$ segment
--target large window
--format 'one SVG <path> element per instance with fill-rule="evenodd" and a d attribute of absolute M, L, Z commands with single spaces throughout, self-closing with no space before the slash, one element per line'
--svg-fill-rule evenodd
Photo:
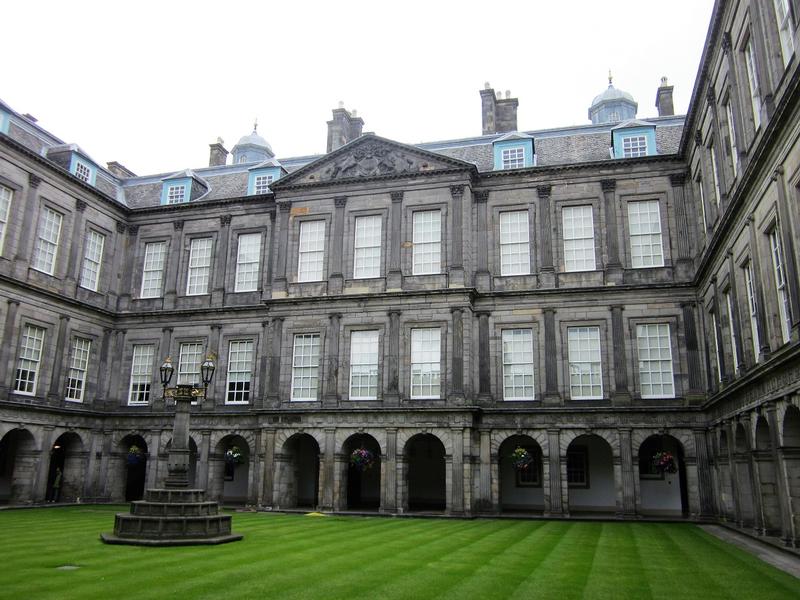
<path fill-rule="evenodd" d="M 298 281 L 302 282 L 319 281 L 323 279 L 324 250 L 325 238 L 325 221 L 319 220 L 301 222 L 300 227 L 298 272 Z"/>
<path fill-rule="evenodd" d="M 412 271 L 414 275 L 437 274 L 441 272 L 441 211 L 437 210 L 430 211 L 418 211 L 413 213 L 413 262 Z"/>
<path fill-rule="evenodd" d="M 593 215 L 592 206 L 572 206 L 563 208 L 562 214 L 564 246 L 565 271 L 590 271 L 596 269 L 594 238 Z"/>
<path fill-rule="evenodd" d="M 603 399 L 600 341 L 600 332 L 599 327 L 568 327 L 568 350 L 570 382 L 570 399 Z"/>
<path fill-rule="evenodd" d="M 782 340 L 783 344 L 790 340 L 791 323 L 791 316 L 788 293 L 784 268 L 784 264 L 778 222 L 769 234 L 770 247 L 777 294 L 779 316 Z"/>
<path fill-rule="evenodd" d="M 738 176 L 739 160 L 735 130 L 735 125 L 732 106 L 730 99 L 725 104 L 725 108 L 728 136 L 728 142 L 731 159 L 732 171 L 734 178 Z"/>
<path fill-rule="evenodd" d="M 83 287 L 92 291 L 97 291 L 104 248 L 105 236 L 93 230 L 87 231 L 84 259 L 82 267 L 80 285 Z"/>
<path fill-rule="evenodd" d="M 730 334 L 733 369 L 734 372 L 738 372 L 739 364 L 737 346 L 737 332 L 734 326 L 734 304 L 729 290 L 723 293 L 724 299 L 727 310 L 728 324 Z"/>
<path fill-rule="evenodd" d="M 656 324 L 637 324 L 637 344 L 641 394 L 641 398 L 669 398 L 674 397 L 674 383 L 669 324 L 663 323 Z"/>
<path fill-rule="evenodd" d="M 354 279 L 366 278 L 380 277 L 382 219 L 380 215 L 357 217 L 355 221 L 354 256 Z"/>
<path fill-rule="evenodd" d="M 291 401 L 305 401 L 318 400 L 319 377 L 320 334 L 298 334 L 294 336 L 291 397 Z"/>
<path fill-rule="evenodd" d="M 198 342 L 180 343 L 178 368 L 177 373 L 177 384 L 198 386 L 201 384 L 200 367 L 203 357 L 203 344 Z"/>
<path fill-rule="evenodd" d="M 502 164 L 502 169 L 513 169 L 525 167 L 525 150 L 522 146 L 516 148 L 511 148 L 503 149 L 501 154 Z"/>
<path fill-rule="evenodd" d="M 500 243 L 501 275 L 526 275 L 530 273 L 530 255 L 528 211 L 523 209 L 522 211 L 500 212 Z"/>
<path fill-rule="evenodd" d="M 622 138 L 623 148 L 623 157 L 626 158 L 640 157 L 647 156 L 647 140 L 646 136 L 627 136 Z"/>
<path fill-rule="evenodd" d="M 187 295 L 198 295 L 207 294 L 209 285 L 211 261 L 212 249 L 212 238 L 196 238 L 191 240 L 187 280 Z"/>
<path fill-rule="evenodd" d="M 761 122 L 761 101 L 759 93 L 759 86 L 754 52 L 752 40 L 748 40 L 744 50 L 745 58 L 745 65 L 747 74 L 749 90 L 751 99 L 751 106 L 754 125 L 755 129 L 759 129 Z"/>
<path fill-rule="evenodd" d="M 153 298 L 160 297 L 163 292 L 163 272 L 166 254 L 166 242 L 145 243 L 145 252 L 142 276 L 141 298 Z"/>
<path fill-rule="evenodd" d="M 628 203 L 628 209 L 631 251 L 631 262 L 633 268 L 659 267 L 664 265 L 659 204 L 657 200 L 633 201 Z"/>
<path fill-rule="evenodd" d="M 350 386 L 349 399 L 354 400 L 373 400 L 378 398 L 379 331 L 355 331 L 351 333 L 350 362 Z"/>
<path fill-rule="evenodd" d="M 243 292 L 256 291 L 258 288 L 260 254 L 261 252 L 261 233 L 239 234 L 238 243 L 235 284 L 235 292 Z"/>
<path fill-rule="evenodd" d="M 504 394 L 504 400 L 534 400 L 534 394 L 533 334 L 531 329 L 507 329 L 502 331 L 503 386 Z"/>
<path fill-rule="evenodd" d="M 54 271 L 62 221 L 62 215 L 48 208 L 43 208 L 40 218 L 37 232 L 37 236 L 33 258 L 33 268 L 47 274 L 52 275 Z"/>
<path fill-rule="evenodd" d="M 154 346 L 150 344 L 138 344 L 133 346 L 130 387 L 129 392 L 128 404 L 133 405 L 148 404 L 150 399 L 153 359 L 154 357 Z"/>
<path fill-rule="evenodd" d="M 178 204 L 186 202 L 186 189 L 185 185 L 181 184 L 182 185 L 174 185 L 168 186 L 167 193 L 167 204 Z"/>
<path fill-rule="evenodd" d="M 794 26 L 792 22 L 789 0 L 773 0 L 781 44 L 781 51 L 784 66 L 787 66 L 794 51 L 794 45 L 793 34 Z"/>
<path fill-rule="evenodd" d="M 420 328 L 411 330 L 411 399 L 437 399 L 441 397 L 440 365 L 440 328 Z"/>
<path fill-rule="evenodd" d="M 236 340 L 229 343 L 226 403 L 231 404 L 245 403 L 249 401 L 251 386 L 251 376 L 253 361 L 253 340 Z"/>
<path fill-rule="evenodd" d="M 0 184 L 0 253 L 3 251 L 4 242 L 13 194 L 13 190 Z"/>
<path fill-rule="evenodd" d="M 19 393 L 30 395 L 35 394 L 38 381 L 38 373 L 40 366 L 45 333 L 45 329 L 31 325 L 24 326 L 20 347 L 20 352 L 16 369 L 14 390 Z"/>
<path fill-rule="evenodd" d="M 758 305 L 756 300 L 756 296 L 753 278 L 752 263 L 748 262 L 744 268 L 745 281 L 748 300 L 748 309 L 754 360 L 756 363 L 759 359 L 760 355 L 760 341 L 758 329 Z"/>
<path fill-rule="evenodd" d="M 70 366 L 67 376 L 66 395 L 66 401 L 82 402 L 85 394 L 86 376 L 91 348 L 91 340 L 83 338 L 77 337 L 73 339 L 71 351 Z"/>

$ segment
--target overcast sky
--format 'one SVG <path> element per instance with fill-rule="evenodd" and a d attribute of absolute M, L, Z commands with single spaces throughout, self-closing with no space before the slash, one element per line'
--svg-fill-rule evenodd
<path fill-rule="evenodd" d="M 615 87 L 634 94 L 641 117 L 656 116 L 655 97 L 661 75 L 673 83 L 676 113 L 687 110 L 714 0 L 652 0 L 494 1 L 307 2 L 299 1 L 180 2 L 171 0 L 128 2 L 45 2 L 32 0 L 3 3 L 0 55 L 4 56 L 0 97 L 19 112 L 33 114 L 41 125 L 67 142 L 77 143 L 102 165 L 115 159 L 138 174 L 169 172 L 208 164 L 208 144 L 222 136 L 228 149 L 252 130 L 254 117 L 279 158 L 325 152 L 327 121 L 340 100 L 365 120 L 364 129 L 407 144 L 481 135 L 480 90 L 487 80 L 498 91 L 510 90 L 519 99 L 518 128 L 526 130 L 588 123 L 587 109 L 593 97 L 607 88 L 607 70 L 612 69 Z"/>

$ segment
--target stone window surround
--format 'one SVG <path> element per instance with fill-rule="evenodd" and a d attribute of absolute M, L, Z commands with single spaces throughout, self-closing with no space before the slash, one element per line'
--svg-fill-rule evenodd
<path fill-rule="evenodd" d="M 739 375 L 739 366 L 741 358 L 738 356 L 736 347 L 737 341 L 741 344 L 741 337 L 740 333 L 735 331 L 733 320 L 735 312 L 739 310 L 738 306 L 734 302 L 731 287 L 730 277 L 726 276 L 722 281 L 720 288 L 721 298 L 721 310 L 724 314 L 723 328 L 726 332 L 727 342 L 724 346 L 727 362 L 730 366 L 730 372 L 735 375 Z"/>
<path fill-rule="evenodd" d="M 93 365 L 91 358 L 94 353 L 95 345 L 95 340 L 79 335 L 72 334 L 69 338 L 67 345 L 68 351 L 65 352 L 64 377 L 64 388 L 65 392 L 64 397 L 65 402 L 80 404 L 86 402 L 90 366 Z M 75 347 L 78 340 L 89 341 L 89 351 L 87 354 L 85 367 L 82 369 L 83 377 L 81 381 L 80 398 L 68 398 L 70 375 L 73 368 L 73 359 L 75 355 Z"/>
<path fill-rule="evenodd" d="M 750 30 L 753 24 L 749 22 L 743 26 L 740 39 L 737 45 L 740 54 L 741 72 L 739 79 L 742 83 L 740 90 L 746 95 L 744 105 L 748 107 L 743 112 L 747 115 L 745 119 L 749 123 L 750 145 L 754 142 L 758 132 L 763 125 L 760 113 L 763 107 L 761 84 L 763 77 L 762 69 L 758 63 L 755 49 L 752 44 L 754 40 Z M 752 65 L 755 77 L 756 89 L 754 94 L 751 89 L 750 68 L 748 64 L 748 48 L 750 48 L 753 61 Z M 755 112 L 759 113 L 758 123 L 754 117 Z"/>
<path fill-rule="evenodd" d="M 289 237 L 286 251 L 288 255 L 286 260 L 287 278 L 289 284 L 301 287 L 309 285 L 314 286 L 328 281 L 330 258 L 334 242 L 332 238 L 333 212 L 325 212 L 290 216 L 289 229 Z M 308 221 L 325 221 L 325 234 L 322 275 L 321 280 L 298 282 L 300 223 Z M 340 247 L 335 250 L 341 251 Z"/>
<path fill-rule="evenodd" d="M 25 314 L 19 314 L 18 324 L 14 333 L 17 339 L 11 341 L 15 350 L 10 370 L 9 377 L 10 384 L 9 393 L 29 397 L 45 397 L 49 387 L 52 371 L 52 357 L 50 353 L 55 346 L 54 335 L 58 328 L 56 324 L 41 320 Z M 22 349 L 22 342 L 24 330 L 29 326 L 44 330 L 41 352 L 34 382 L 34 392 L 30 393 L 16 390 L 16 372 L 18 368 Z"/>
<path fill-rule="evenodd" d="M 674 209 L 668 207 L 670 203 L 667 191 L 663 190 L 649 193 L 621 194 L 618 201 L 622 223 L 622 234 L 625 242 L 621 256 L 625 268 L 640 271 L 646 271 L 650 269 L 661 269 L 673 266 L 671 252 L 672 246 L 669 216 Z M 657 200 L 659 204 L 659 211 L 661 227 L 661 241 L 663 261 L 663 267 L 651 267 L 633 268 L 632 261 L 630 239 L 630 231 L 628 219 L 628 204 L 631 202 Z"/>
<path fill-rule="evenodd" d="M 14 246 L 18 243 L 18 235 L 9 235 L 8 226 L 15 211 L 19 209 L 21 202 L 23 186 L 16 183 L 0 174 L 0 184 L 10 189 L 12 193 L 12 197 L 9 209 L 8 220 L 5 225 L 3 234 L 0 240 L 0 256 L 12 257 L 16 251 L 16 247 L 12 248 L 11 240 L 14 240 Z"/>
<path fill-rule="evenodd" d="M 724 125 L 721 129 L 724 137 L 724 144 L 729 160 L 726 161 L 730 176 L 726 178 L 729 197 L 732 192 L 737 180 L 741 175 L 741 164 L 738 156 L 739 152 L 740 136 L 737 129 L 735 116 L 736 106 L 734 100 L 734 92 L 730 87 L 729 83 L 725 81 L 725 91 L 721 101 L 721 114 L 724 121 Z"/>
<path fill-rule="evenodd" d="M 168 271 L 168 267 L 171 255 L 171 238 L 167 235 L 157 235 L 138 238 L 136 252 L 134 258 L 136 267 L 133 269 L 132 286 L 132 290 L 121 290 L 122 294 L 127 291 L 132 292 L 134 299 L 144 301 L 151 301 L 163 298 L 167 288 L 167 283 L 166 279 Z M 165 243 L 165 254 L 164 265 L 162 269 L 162 292 L 160 296 L 146 297 L 141 297 L 146 245 L 153 243 Z"/>
<path fill-rule="evenodd" d="M 611 377 L 613 370 L 613 342 L 611 335 L 610 312 L 608 319 L 566 320 L 558 320 L 558 313 L 556 313 L 556 331 L 560 333 L 560 354 L 562 379 L 559 386 L 562 398 L 567 402 L 576 405 L 588 404 L 609 401 L 614 388 L 614 382 Z M 602 386 L 602 398 L 582 399 L 572 399 L 570 389 L 569 348 L 568 332 L 569 327 L 599 327 L 600 353 L 600 367 Z"/>
<path fill-rule="evenodd" d="M 97 294 L 104 294 L 110 287 L 112 274 L 108 262 L 110 257 L 108 253 L 112 250 L 115 239 L 111 231 L 87 219 L 85 223 L 84 232 L 80 249 L 80 255 L 81 259 L 78 268 L 78 281 L 80 281 L 83 265 L 86 255 L 87 238 L 90 231 L 93 231 L 105 237 L 99 268 L 97 287 L 96 291 L 81 286 L 81 289 Z"/>
<path fill-rule="evenodd" d="M 627 319 L 627 333 L 629 337 L 631 350 L 629 359 L 632 364 L 631 392 L 634 398 L 643 402 L 659 402 L 663 399 L 681 398 L 684 393 L 682 376 L 687 370 L 682 363 L 683 359 L 680 351 L 679 328 L 681 317 L 679 310 L 672 313 L 668 312 L 652 317 L 633 317 Z M 641 324 L 668 324 L 670 329 L 670 345 L 672 360 L 673 388 L 674 395 L 670 397 L 642 399 L 641 392 L 640 375 L 638 365 L 638 347 L 637 326 Z"/>
<path fill-rule="evenodd" d="M 229 333 L 222 335 L 219 343 L 216 375 L 211 387 L 215 396 L 212 400 L 217 405 L 240 406 L 254 406 L 260 382 L 258 378 L 260 360 L 263 353 L 260 344 L 260 333 L 242 334 Z M 252 342 L 252 362 L 250 368 L 250 381 L 249 400 L 245 402 L 228 402 L 228 366 L 230 347 L 230 343 L 236 341 L 247 341 Z"/>
<path fill-rule="evenodd" d="M 591 273 L 597 271 L 603 271 L 605 267 L 604 257 L 605 253 L 605 236 L 597 234 L 603 231 L 606 217 L 602 212 L 601 203 L 601 198 L 594 196 L 584 198 L 574 199 L 552 199 L 552 205 L 556 220 L 556 239 L 554 239 L 554 261 L 557 267 L 557 273 Z M 591 206 L 594 231 L 595 269 L 591 271 L 567 271 L 565 261 L 563 221 L 563 207 Z M 628 219 L 626 213 L 624 220 Z"/>
<path fill-rule="evenodd" d="M 388 380 L 388 366 L 385 361 L 385 352 L 386 334 L 388 327 L 388 316 L 385 320 L 368 323 L 357 321 L 350 324 L 344 322 L 340 337 L 338 390 L 341 400 L 360 405 L 378 402 L 382 402 L 386 390 L 385 385 Z M 356 331 L 378 331 L 378 388 L 377 399 L 369 400 L 353 400 L 349 399 L 350 383 L 350 370 L 351 334 Z"/>
<path fill-rule="evenodd" d="M 775 278 L 775 274 L 769 237 L 770 233 L 777 227 L 779 222 L 778 215 L 777 199 L 770 203 L 764 200 L 762 208 L 766 212 L 755 228 L 759 238 L 755 242 L 760 259 L 761 270 L 752 274 L 760 280 L 763 304 L 761 308 L 766 326 L 766 337 L 770 348 L 774 350 L 784 345 L 782 337 L 778 303 L 778 295 Z M 784 262 L 784 277 L 786 276 L 785 271 L 786 251 L 780 239 Z M 762 346 L 766 340 L 761 340 Z"/>
<path fill-rule="evenodd" d="M 401 339 L 399 364 L 398 368 L 399 376 L 398 388 L 401 399 L 404 404 L 423 406 L 429 402 L 437 405 L 446 403 L 449 391 L 451 387 L 450 374 L 447 368 L 449 356 L 448 352 L 449 342 L 449 320 L 438 320 L 423 321 L 415 319 L 401 320 L 400 325 Z M 411 329 L 440 328 L 440 397 L 436 399 L 411 399 Z"/>
<path fill-rule="evenodd" d="M 347 211 L 345 215 L 343 258 L 343 274 L 348 284 L 367 281 L 373 281 L 380 278 L 385 278 L 388 271 L 388 262 L 390 253 L 389 240 L 389 206 L 378 208 Z M 381 246 L 380 275 L 376 278 L 363 278 L 355 279 L 354 274 L 355 246 L 355 221 L 357 217 L 381 216 Z"/>
<path fill-rule="evenodd" d="M 490 271 L 495 277 L 514 278 L 530 277 L 539 271 L 537 256 L 536 206 L 532 203 L 517 202 L 506 204 L 492 204 L 490 210 L 491 225 L 489 231 L 490 238 L 488 242 L 489 253 L 488 262 Z M 529 273 L 517 275 L 501 275 L 502 271 L 500 244 L 500 214 L 506 212 L 515 212 L 517 211 L 528 211 L 528 219 L 529 251 Z"/>
<path fill-rule="evenodd" d="M 85 374 L 83 396 L 81 403 L 86 404 L 96 385 L 96 376 L 100 358 L 99 354 L 100 350 L 99 335 L 81 330 L 74 329 L 69 331 L 67 351 L 64 352 L 63 365 L 63 370 L 65 381 L 65 387 L 72 359 L 73 343 L 75 338 L 82 338 L 91 342 L 89 361 Z"/>
<path fill-rule="evenodd" d="M 62 242 L 72 236 L 72 223 L 70 219 L 71 213 L 67 211 L 62 207 L 57 204 L 46 199 L 41 198 L 35 220 L 35 230 L 32 236 L 32 240 L 30 260 L 30 269 L 39 274 L 60 279 L 64 278 L 64 273 L 67 268 L 65 262 L 67 253 L 61 251 Z M 39 229 L 41 220 L 46 209 L 50 210 L 61 216 L 58 240 L 56 243 L 55 254 L 53 259 L 52 272 L 48 272 L 40 270 L 33 266 L 36 253 L 36 249 L 39 239 Z"/>
<path fill-rule="evenodd" d="M 125 377 L 121 377 L 119 382 L 120 386 L 125 385 L 119 396 L 120 405 L 126 407 L 136 407 L 151 406 L 155 400 L 161 398 L 161 384 L 158 369 L 167 356 L 173 356 L 168 352 L 162 356 L 160 349 L 160 337 L 139 336 L 126 338 L 120 368 Z M 139 345 L 152 345 L 154 349 L 153 359 L 154 363 L 151 368 L 150 399 L 149 403 L 129 403 L 133 361 L 133 347 Z M 178 373 L 174 373 L 170 385 L 174 387 Z M 177 372 L 177 357 L 173 364 Z M 113 398 L 113 389 L 110 394 Z"/>
<path fill-rule="evenodd" d="M 741 328 L 740 332 L 741 344 L 747 364 L 752 366 L 759 362 L 760 356 L 760 340 L 757 328 L 763 308 L 758 293 L 755 279 L 757 275 L 753 268 L 752 249 L 750 245 L 750 240 L 736 258 L 735 265 L 741 275 L 737 279 L 737 298 L 740 304 L 739 308 Z M 749 269 L 756 312 L 754 316 L 751 310 L 751 299 L 747 284 L 747 273 Z M 747 326 L 743 325 L 746 320 Z"/>
<path fill-rule="evenodd" d="M 210 295 L 213 289 L 216 271 L 215 259 L 218 248 L 218 231 L 198 231 L 183 234 L 180 239 L 180 255 L 179 259 L 176 292 L 178 296 L 192 298 L 202 297 Z M 188 288 L 189 263 L 192 240 L 202 238 L 211 238 L 211 252 L 209 262 L 209 277 L 207 289 L 205 293 L 197 294 L 187 294 Z M 168 246 L 167 251 L 167 260 L 165 263 L 165 285 L 164 289 L 165 293 L 169 289 L 170 283 L 166 281 L 166 273 L 170 273 L 167 267 L 168 262 L 172 257 Z"/>
<path fill-rule="evenodd" d="M 271 282 L 265 282 L 268 261 L 274 260 L 271 250 L 272 240 L 272 231 L 269 224 L 259 226 L 230 228 L 229 237 L 227 265 L 224 284 L 226 293 L 243 294 L 261 292 L 265 286 Z M 259 284 L 254 292 L 236 292 L 235 287 L 238 253 L 239 235 L 261 233 L 261 244 L 259 268 Z"/>
<path fill-rule="evenodd" d="M 500 316 L 493 321 L 493 334 L 490 338 L 490 356 L 494 355 L 492 362 L 495 366 L 495 373 L 492 379 L 495 391 L 494 396 L 497 400 L 498 405 L 502 403 L 509 402 L 511 406 L 525 405 L 525 403 L 540 403 L 545 393 L 544 386 L 545 380 L 543 355 L 541 351 L 543 347 L 543 327 L 538 317 L 534 316 L 526 322 L 518 319 L 504 320 Z M 530 400 L 505 400 L 504 396 L 502 332 L 508 329 L 532 329 L 534 380 L 534 398 Z"/>
<path fill-rule="evenodd" d="M 446 275 L 449 265 L 448 256 L 449 242 L 449 203 L 443 202 L 409 204 L 404 201 L 403 208 L 403 220 L 401 234 L 401 268 L 404 275 L 404 279 L 424 281 L 434 278 L 440 278 Z M 434 211 L 438 209 L 441 213 L 440 221 L 441 227 L 440 272 L 431 274 L 413 275 L 413 214 L 417 212 Z"/>
<path fill-rule="evenodd" d="M 282 334 L 280 370 L 280 382 L 279 386 L 281 403 L 284 407 L 299 406 L 313 406 L 321 402 L 324 392 L 324 384 L 327 373 L 325 366 L 327 358 L 327 345 L 326 327 L 317 319 L 315 324 L 299 322 L 294 325 L 286 324 L 283 328 Z M 291 400 L 292 390 L 294 337 L 301 334 L 315 334 L 320 336 L 320 342 L 317 396 L 316 400 Z"/>

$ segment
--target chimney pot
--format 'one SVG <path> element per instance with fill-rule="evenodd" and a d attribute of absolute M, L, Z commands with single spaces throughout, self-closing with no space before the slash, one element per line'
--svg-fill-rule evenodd
<path fill-rule="evenodd" d="M 657 90 L 657 95 L 655 105 L 657 107 L 659 116 L 669 116 L 674 115 L 673 92 L 674 87 L 667 84 L 668 82 L 667 77 L 662 77 L 660 86 Z"/>
<path fill-rule="evenodd" d="M 218 137 L 216 142 L 212 144 L 209 144 L 210 151 L 209 158 L 209 167 L 224 166 L 227 162 L 228 150 L 224 148 L 222 138 Z"/>
<path fill-rule="evenodd" d="M 506 90 L 505 93 L 505 97 L 506 99 L 510 99 L 511 98 L 511 94 L 510 90 Z"/>
<path fill-rule="evenodd" d="M 487 80 L 484 85 L 484 89 L 487 90 L 491 89 L 491 86 L 489 82 Z"/>

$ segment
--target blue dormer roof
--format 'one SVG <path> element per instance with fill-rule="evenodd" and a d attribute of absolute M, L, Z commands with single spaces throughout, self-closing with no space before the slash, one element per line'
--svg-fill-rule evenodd
<path fill-rule="evenodd" d="M 94 186 L 96 183 L 97 170 L 98 168 L 96 164 L 82 153 L 73 150 L 70 155 L 70 159 L 69 172 L 86 183 Z"/>
<path fill-rule="evenodd" d="M 635 119 L 631 119 L 612 129 L 612 137 L 611 141 L 614 158 L 632 158 L 657 154 L 655 132 L 655 125 Z"/>
<path fill-rule="evenodd" d="M 277 180 L 288 172 L 283 168 L 277 159 L 271 158 L 253 167 L 248 170 L 248 182 L 247 195 L 253 195 L 267 193 L 270 191 L 268 185 Z M 262 189 L 266 185 L 266 190 Z"/>
<path fill-rule="evenodd" d="M 496 139 L 493 143 L 494 170 L 503 170 L 535 166 L 534 140 L 533 137 L 525 133 L 519 132 L 511 132 Z"/>

